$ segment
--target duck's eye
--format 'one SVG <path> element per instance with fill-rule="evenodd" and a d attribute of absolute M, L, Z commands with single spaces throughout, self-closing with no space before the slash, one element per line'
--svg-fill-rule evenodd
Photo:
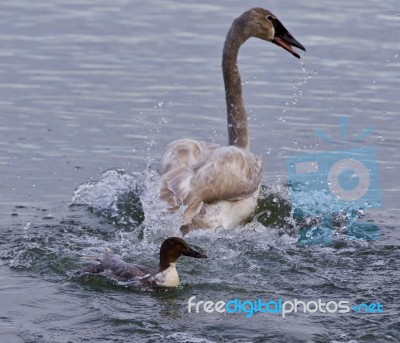
<path fill-rule="evenodd" d="M 266 18 L 268 19 L 266 20 L 272 21 L 274 18 L 270 15 L 269 14 Z"/>

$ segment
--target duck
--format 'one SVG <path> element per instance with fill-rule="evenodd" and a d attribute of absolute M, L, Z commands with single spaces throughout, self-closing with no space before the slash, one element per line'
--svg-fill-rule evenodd
<path fill-rule="evenodd" d="M 184 240 L 178 237 L 168 237 L 162 244 L 160 248 L 160 259 L 159 268 L 155 269 L 140 265 L 128 263 L 122 260 L 112 252 L 110 248 L 106 248 L 102 257 L 96 260 L 100 263 L 90 265 L 83 270 L 83 273 L 99 275 L 113 281 L 128 283 L 133 283 L 145 286 L 154 287 L 166 287 L 164 288 L 177 287 L 179 284 L 179 276 L 176 267 L 176 261 L 181 255 L 197 258 L 208 258 L 205 254 L 194 249 Z"/>
<path fill-rule="evenodd" d="M 201 228 L 208 229 L 215 229 L 220 227 L 230 229 L 249 221 L 256 208 L 261 185 L 263 169 L 262 158 L 250 152 L 249 147 L 248 118 L 242 94 L 242 83 L 237 63 L 237 59 L 240 47 L 252 36 L 272 43 L 284 49 L 297 58 L 301 58 L 293 47 L 306 51 L 305 47 L 295 39 L 278 18 L 271 11 L 261 8 L 251 8 L 234 20 L 227 34 L 223 48 L 222 61 L 222 67 L 225 90 L 225 97 L 227 110 L 228 146 L 223 146 L 212 142 L 200 141 L 192 139 L 181 139 L 170 142 L 161 158 L 159 169 L 161 180 L 160 199 L 166 202 L 169 212 L 177 212 L 182 206 L 184 210 L 180 230 L 183 236 L 192 230 Z"/>

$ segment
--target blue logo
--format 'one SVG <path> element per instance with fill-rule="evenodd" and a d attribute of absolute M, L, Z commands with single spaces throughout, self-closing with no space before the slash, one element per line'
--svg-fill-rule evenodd
<path fill-rule="evenodd" d="M 371 223 L 359 222 L 360 211 L 370 208 L 376 208 L 381 206 L 381 194 L 377 167 L 376 148 L 369 146 L 350 149 L 330 151 L 299 156 L 288 157 L 288 175 L 293 217 L 300 223 L 301 229 L 299 242 L 306 244 L 332 244 L 332 231 L 336 221 L 340 221 L 342 227 L 346 227 L 348 239 L 377 240 L 380 236 L 380 228 Z M 340 121 L 341 139 L 345 141 L 347 118 L 343 117 Z M 371 129 L 365 129 L 350 142 L 358 143 L 370 133 Z M 317 136 L 328 143 L 335 144 L 323 130 L 317 130 Z"/>

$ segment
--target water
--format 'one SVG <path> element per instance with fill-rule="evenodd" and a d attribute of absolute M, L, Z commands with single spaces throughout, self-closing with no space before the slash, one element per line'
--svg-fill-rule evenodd
<path fill-rule="evenodd" d="M 18 1 L 0 4 L 0 168 L 0 205 L 3 212 L 0 235 L 1 272 L 0 285 L 0 342 L 160 342 L 395 342 L 399 341 L 399 241 L 398 224 L 399 190 L 398 90 L 399 54 L 398 30 L 400 9 L 394 0 L 379 2 L 320 2 L 273 4 L 269 7 L 308 50 L 301 63 L 275 46 L 253 39 L 242 48 L 239 61 L 249 115 L 252 151 L 262 156 L 265 166 L 263 190 L 257 217 L 243 228 L 228 231 L 191 233 L 186 240 L 206 250 L 209 260 L 180 259 L 178 267 L 183 285 L 174 290 L 154 291 L 126 288 L 90 277 L 74 277 L 73 272 L 85 265 L 85 258 L 98 255 L 107 245 L 128 260 L 156 266 L 159 245 L 165 237 L 177 234 L 177 216 L 167 214 L 157 199 L 158 180 L 155 171 L 162 150 L 169 141 L 183 136 L 226 143 L 225 110 L 220 62 L 222 44 L 231 21 L 250 6 L 241 2 L 154 1 L 146 3 L 135 1 Z M 355 147 L 374 146 L 377 151 L 383 207 L 365 210 L 361 220 L 379 226 L 381 237 L 378 241 L 348 240 L 341 221 L 334 230 L 333 244 L 324 247 L 298 244 L 300 224 L 291 216 L 286 165 L 287 157 L 316 152 L 355 148 L 351 140 L 369 126 L 373 132 Z M 384 304 L 384 314 L 293 314 L 284 319 L 276 315 L 258 314 L 248 319 L 242 314 L 187 314 L 187 300 L 194 295 L 200 300 L 260 299 L 347 300 L 352 303 L 377 302 Z M 316 137 L 316 130 L 325 130 L 334 141 L 341 141 L 339 119 L 348 116 L 347 139 L 334 146 Z M 251 6 L 266 6 L 265 2 L 255 1 Z"/>

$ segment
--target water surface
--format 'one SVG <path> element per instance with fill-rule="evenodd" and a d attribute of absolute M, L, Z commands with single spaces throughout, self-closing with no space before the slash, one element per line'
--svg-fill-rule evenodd
<path fill-rule="evenodd" d="M 395 0 L 370 3 L 359 1 L 344 2 L 270 3 L 170 1 L 33 1 L 19 0 L 0 4 L 0 169 L 0 205 L 3 214 L 1 224 L 0 339 L 9 342 L 160 342 L 223 342 L 238 341 L 261 342 L 397 342 L 400 338 L 398 322 L 399 284 L 399 185 L 398 84 L 400 44 L 398 38 L 400 7 Z M 177 234 L 177 218 L 166 214 L 157 199 L 157 162 L 167 142 L 184 137 L 212 140 L 223 145 L 227 141 L 223 87 L 220 68 L 222 43 L 232 20 L 250 6 L 268 6 L 307 49 L 301 61 L 273 45 L 252 38 L 241 50 L 239 62 L 250 121 L 251 150 L 264 158 L 264 188 L 262 205 L 267 206 L 258 219 L 278 217 L 262 224 L 255 219 L 243 229 L 217 233 L 197 232 L 188 236 L 188 241 L 205 249 L 210 258 L 205 261 L 180 260 L 181 286 L 174 290 L 155 292 L 127 289 L 93 278 L 73 278 L 73 272 L 83 266 L 82 257 L 98 255 L 107 245 L 130 261 L 156 266 L 159 246 L 164 237 Z M 288 156 L 354 148 L 351 139 L 370 126 L 373 132 L 355 147 L 374 146 L 377 150 L 383 207 L 367 210 L 362 219 L 380 227 L 380 241 L 348 240 L 344 230 L 336 230 L 333 246 L 299 246 L 297 226 L 290 214 L 286 164 Z M 326 299 L 384 303 L 384 314 L 299 314 L 283 319 L 278 316 L 258 314 L 248 319 L 241 315 L 187 314 L 187 301 L 194 294 L 201 300 L 296 298 L 305 300 Z M 336 141 L 341 141 L 339 117 L 348 116 L 347 139 L 333 146 L 317 138 L 314 131 L 323 129 Z M 72 206 L 74 190 L 92 180 L 77 202 L 85 206 Z"/>

